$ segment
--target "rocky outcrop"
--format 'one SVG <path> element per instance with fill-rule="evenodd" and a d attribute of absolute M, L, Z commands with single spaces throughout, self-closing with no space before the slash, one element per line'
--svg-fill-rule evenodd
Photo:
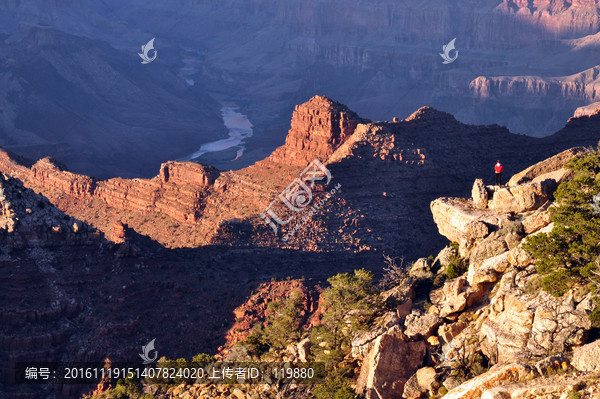
<path fill-rule="evenodd" d="M 367 399 L 387 398 L 392 399 L 401 399 L 405 384 L 409 377 L 421 367 L 426 351 L 426 345 L 424 341 L 412 342 L 406 342 L 399 333 L 386 333 L 376 338 L 369 353 L 364 360 L 357 382 L 357 392 Z M 398 365 L 403 365 L 399 369 Z"/>
<path fill-rule="evenodd" d="M 110 207 L 121 210 L 126 210 L 149 213 L 165 214 L 182 223 L 190 224 L 198 222 L 205 204 L 204 199 L 208 194 L 208 190 L 215 181 L 218 175 L 218 171 L 211 167 L 193 163 L 169 162 L 161 166 L 160 175 L 152 179 L 122 179 L 118 178 L 97 182 L 92 197 L 101 199 Z"/>
<path fill-rule="evenodd" d="M 277 149 L 268 159 L 273 162 L 301 166 L 305 166 L 316 158 L 322 161 L 327 160 L 334 152 L 340 146 L 353 134 L 359 123 L 367 122 L 343 105 L 335 102 L 324 96 L 317 95 L 304 104 L 296 106 L 292 118 L 291 127 L 287 136 L 285 145 Z"/>
<path fill-rule="evenodd" d="M 314 293 L 309 292 L 308 288 L 300 281 L 295 280 L 262 283 L 248 300 L 233 311 L 235 318 L 235 323 L 227 332 L 225 345 L 219 348 L 218 358 L 225 359 L 233 346 L 238 342 L 242 341 L 248 337 L 253 327 L 259 323 L 263 322 L 268 314 L 267 308 L 269 303 L 296 294 L 301 295 L 302 305 L 302 324 L 312 325 L 318 323 L 319 312 L 317 312 L 318 306 L 319 296 L 318 292 Z M 298 353 L 303 353 L 304 361 L 306 360 L 307 344 L 303 343 L 296 352 L 296 355 L 300 357 Z"/>
<path fill-rule="evenodd" d="M 459 243 L 461 255 L 475 262 L 498 255 L 517 246 L 525 234 L 531 234 L 549 224 L 551 219 L 549 209 L 552 204 L 553 194 L 560 183 L 572 178 L 573 173 L 563 167 L 572 159 L 586 155 L 590 151 L 582 147 L 574 147 L 531 166 L 513 176 L 506 187 L 484 186 L 480 178 L 474 182 L 471 199 L 453 198 L 440 198 L 433 201 L 430 205 L 434 220 L 438 227 L 439 232 L 450 240 Z"/>
<path fill-rule="evenodd" d="M 588 34 L 592 32 L 596 32 L 600 26 L 600 18 L 597 13 L 597 8 L 598 4 L 596 1 L 582 0 L 575 0 L 567 2 L 560 0 L 504 0 L 495 8 L 499 12 L 513 15 L 516 17 L 545 28 L 548 31 L 558 34 Z"/>
<path fill-rule="evenodd" d="M 535 370 L 523 364 L 517 363 L 508 363 L 510 364 L 498 365 L 488 371 L 449 391 L 444 397 L 447 399 L 480 399 L 485 391 L 496 386 L 527 380 L 536 376 Z"/>
<path fill-rule="evenodd" d="M 538 179 L 541 176 L 562 169 L 572 158 L 586 156 L 589 152 L 589 150 L 583 147 L 574 147 L 535 164 L 512 176 L 507 185 L 512 187 Z M 560 179 L 557 183 L 561 183 Z"/>
<path fill-rule="evenodd" d="M 30 177 L 32 182 L 39 186 L 44 187 L 48 190 L 61 193 L 72 196 L 76 198 L 89 198 L 93 194 L 96 183 L 93 179 L 87 176 L 79 175 L 66 171 L 64 166 L 60 165 L 55 161 L 49 158 L 45 158 L 32 165 Z"/>
<path fill-rule="evenodd" d="M 472 191 L 472 199 L 475 207 L 479 209 L 486 209 L 488 205 L 489 194 L 484 184 L 482 179 L 476 179 L 473 186 Z"/>
<path fill-rule="evenodd" d="M 404 332 L 407 337 L 411 339 L 420 339 L 424 340 L 430 337 L 442 323 L 442 319 L 436 315 L 428 313 L 424 314 L 418 311 L 414 311 L 407 316 L 404 323 L 406 328 Z"/>
<path fill-rule="evenodd" d="M 463 253 L 470 248 L 475 242 L 488 236 L 493 229 L 497 229 L 504 223 L 508 222 L 510 219 L 508 215 L 498 213 L 488 209 L 481 209 L 475 208 L 472 201 L 459 198 L 440 198 L 433 201 L 430 206 L 434 221 L 437 225 L 440 233 L 452 241 L 458 242 Z"/>
<path fill-rule="evenodd" d="M 100 242 L 102 237 L 99 232 L 78 220 L 67 216 L 50 204 L 47 199 L 24 187 L 20 181 L 9 177 L 5 178 L 0 175 L 0 245 L 6 246 L 12 250 L 26 248 L 40 248 L 78 246 L 92 245 Z"/>
<path fill-rule="evenodd" d="M 484 354 L 498 362 L 503 362 L 513 359 L 526 359 L 532 356 L 542 357 L 557 353 L 563 353 L 568 347 L 582 345 L 585 341 L 586 333 L 591 327 L 587 312 L 574 299 L 572 294 L 558 300 L 545 292 L 538 293 L 534 296 L 525 293 L 517 287 L 526 287 L 535 276 L 531 274 L 528 276 L 514 272 L 505 276 L 500 289 L 491 300 L 491 311 L 488 318 L 483 322 L 480 332 Z"/>
<path fill-rule="evenodd" d="M 552 178 L 548 178 L 541 181 L 531 182 L 512 187 L 501 188 L 495 191 L 492 198 L 488 203 L 488 208 L 500 213 L 521 213 L 537 209 L 542 205 L 551 199 L 552 194 L 559 184 Z"/>
<path fill-rule="evenodd" d="M 523 229 L 525 234 L 531 234 L 535 232 L 548 225 L 551 221 L 551 214 L 549 210 L 553 203 L 549 201 L 542 206 L 533 212 L 523 217 L 521 223 L 522 221 Z"/>
<path fill-rule="evenodd" d="M 600 102 L 596 102 L 580 107 L 578 107 L 574 112 L 573 117 L 575 118 L 596 115 L 598 114 L 600 106 Z"/>

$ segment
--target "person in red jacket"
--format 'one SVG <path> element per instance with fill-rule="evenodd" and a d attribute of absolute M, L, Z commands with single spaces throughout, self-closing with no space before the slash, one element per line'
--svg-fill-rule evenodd
<path fill-rule="evenodd" d="M 495 178 L 496 186 L 501 186 L 501 176 L 504 168 L 500 161 L 498 160 L 494 167 L 495 171 Z"/>

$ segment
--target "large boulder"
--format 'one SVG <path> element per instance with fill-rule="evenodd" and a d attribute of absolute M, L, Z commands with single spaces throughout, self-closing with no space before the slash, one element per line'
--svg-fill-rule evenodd
<path fill-rule="evenodd" d="M 412 339 L 426 339 L 434 333 L 442 322 L 442 319 L 436 315 L 427 313 L 423 314 L 417 311 L 415 311 L 406 317 L 405 324 L 406 329 L 404 333 L 408 337 Z"/>
<path fill-rule="evenodd" d="M 439 317 L 446 317 L 452 315 L 465 309 L 467 305 L 467 299 L 470 293 L 468 289 L 469 287 L 467 281 L 464 277 L 459 277 L 449 281 L 446 281 L 443 287 L 430 292 L 430 300 L 439 310 Z"/>
<path fill-rule="evenodd" d="M 600 339 L 593 342 L 582 346 L 575 349 L 573 353 L 573 358 L 571 363 L 577 370 L 585 372 L 600 372 Z"/>
<path fill-rule="evenodd" d="M 444 324 L 439 327 L 438 331 L 438 335 L 440 339 L 443 344 L 447 344 L 453 340 L 457 336 L 469 325 L 466 321 L 459 320 L 455 322 L 450 324 Z"/>
<path fill-rule="evenodd" d="M 509 258 L 509 252 L 507 251 L 498 255 L 476 262 L 471 262 L 469 265 L 469 269 L 467 275 L 467 280 L 470 285 L 485 283 L 493 283 L 498 281 L 500 275 L 506 271 L 510 265 Z"/>
<path fill-rule="evenodd" d="M 499 230 L 495 231 L 479 242 L 475 243 L 468 255 L 470 262 L 477 262 L 498 255 L 519 245 L 524 235 L 524 231 L 522 223 L 518 221 L 504 221 L 504 222 Z"/>
<path fill-rule="evenodd" d="M 520 213 L 537 209 L 553 197 L 552 196 L 558 185 L 557 181 L 549 177 L 540 181 L 534 181 L 516 186 L 501 188 L 495 191 L 492 198 L 488 203 L 489 208 L 500 213 L 510 213 L 508 212 Z"/>
<path fill-rule="evenodd" d="M 522 223 L 526 234 L 531 234 L 537 231 L 550 224 L 551 220 L 551 214 L 549 210 L 550 206 L 554 203 L 548 201 L 534 212 L 526 216 L 522 219 Z"/>
<path fill-rule="evenodd" d="M 582 157 L 589 154 L 589 150 L 583 147 L 574 147 L 535 164 L 512 176 L 508 183 L 509 188 L 532 181 L 542 175 L 562 169 L 573 157 Z"/>
<path fill-rule="evenodd" d="M 431 211 L 435 222 L 441 235 L 447 237 L 450 241 L 454 241 L 458 242 L 461 248 L 461 252 L 466 251 L 471 247 L 473 243 L 484 238 L 493 230 L 497 230 L 504 221 L 510 220 L 509 214 L 503 214 L 487 209 L 482 210 L 475 207 L 472 200 L 468 200 L 460 198 L 443 198 L 435 199 L 430 205 Z"/>
<path fill-rule="evenodd" d="M 356 386 L 358 395 L 364 395 L 365 399 L 401 399 L 404 390 L 404 386 L 407 381 L 422 365 L 426 352 L 426 345 L 425 341 L 407 342 L 402 339 L 401 333 L 387 333 L 378 337 L 369 353 L 364 359 Z"/>

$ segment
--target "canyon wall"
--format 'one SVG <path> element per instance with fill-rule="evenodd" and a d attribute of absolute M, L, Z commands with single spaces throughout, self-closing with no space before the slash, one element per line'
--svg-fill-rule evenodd
<path fill-rule="evenodd" d="M 536 76 L 525 76 L 511 77 L 507 76 L 493 77 L 487 77 L 481 76 L 473 80 L 469 86 L 472 93 L 476 96 L 485 99 L 496 96 L 532 96 L 548 98 L 565 98 L 578 99 L 587 102 L 592 102 L 597 101 L 600 96 L 600 81 L 598 77 L 600 73 L 600 67 L 595 67 L 574 75 L 554 78 L 544 78 Z"/>
<path fill-rule="evenodd" d="M 166 214 L 181 223 L 196 223 L 204 206 L 204 199 L 220 172 L 214 168 L 194 163 L 168 162 L 162 165 L 158 176 L 151 179 L 127 179 L 117 178 L 101 181 L 86 176 L 68 172 L 50 158 L 39 160 L 30 168 L 20 165 L 3 150 L 0 154 L 0 166 L 3 172 L 18 178 L 31 187 L 49 197 L 66 197 L 76 200 L 100 200 L 109 207 L 119 210 L 147 213 L 157 213 Z"/>

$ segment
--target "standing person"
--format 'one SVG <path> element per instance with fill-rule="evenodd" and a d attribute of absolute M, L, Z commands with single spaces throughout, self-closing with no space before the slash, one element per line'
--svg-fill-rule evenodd
<path fill-rule="evenodd" d="M 501 176 L 504 168 L 500 161 L 498 160 L 494 167 L 495 171 L 495 182 L 496 186 L 501 186 Z"/>

